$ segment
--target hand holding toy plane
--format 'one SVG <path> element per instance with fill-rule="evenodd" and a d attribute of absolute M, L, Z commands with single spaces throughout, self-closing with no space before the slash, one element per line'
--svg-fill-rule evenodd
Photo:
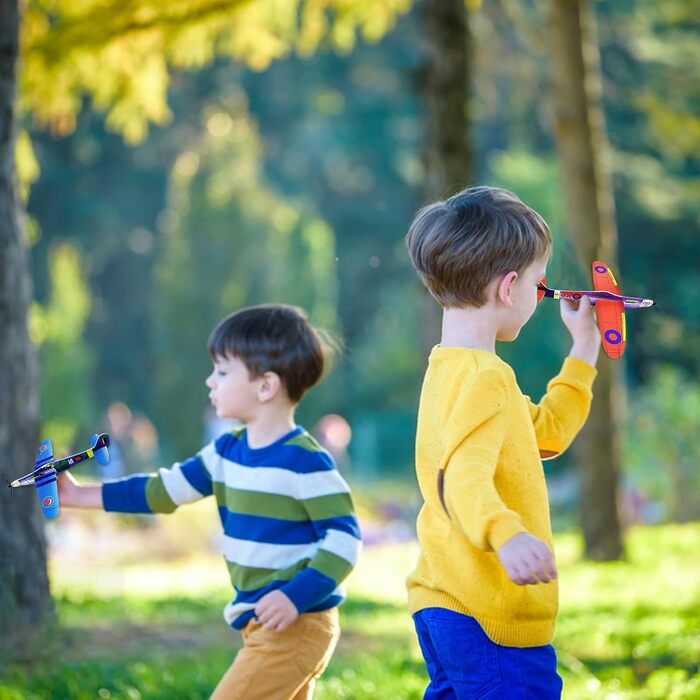
<path fill-rule="evenodd" d="M 582 291 L 554 290 L 546 286 L 546 277 L 538 287 L 538 301 L 545 297 L 556 299 L 569 299 L 577 301 L 586 296 L 596 307 L 596 313 L 597 321 L 602 337 L 603 348 L 607 356 L 613 359 L 618 359 L 623 355 L 626 343 L 626 325 L 624 311 L 651 307 L 656 304 L 653 300 L 644 298 L 623 296 L 611 271 L 605 263 L 598 261 L 592 262 L 593 291 Z"/>
<path fill-rule="evenodd" d="M 42 441 L 37 451 L 34 471 L 9 483 L 10 487 L 15 488 L 34 485 L 37 489 L 37 494 L 44 516 L 49 520 L 59 515 L 59 504 L 57 482 L 57 474 L 94 457 L 99 464 L 106 465 L 109 460 L 108 448 L 110 444 L 110 438 L 107 433 L 91 435 L 91 447 L 85 451 L 54 461 L 52 442 L 48 439 Z"/>

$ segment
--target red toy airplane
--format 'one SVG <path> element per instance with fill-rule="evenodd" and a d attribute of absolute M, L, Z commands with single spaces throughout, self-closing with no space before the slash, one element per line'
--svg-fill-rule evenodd
<path fill-rule="evenodd" d="M 596 307 L 597 322 L 601 333 L 604 351 L 609 358 L 618 359 L 623 355 L 626 343 L 626 325 L 624 313 L 625 309 L 635 309 L 648 308 L 656 305 L 653 300 L 645 298 L 622 296 L 612 272 L 606 264 L 596 260 L 592 265 L 592 272 L 594 291 L 582 291 L 554 290 L 547 287 L 545 277 L 538 287 L 538 301 L 545 297 L 557 299 L 566 299 L 579 300 L 585 295 Z"/>

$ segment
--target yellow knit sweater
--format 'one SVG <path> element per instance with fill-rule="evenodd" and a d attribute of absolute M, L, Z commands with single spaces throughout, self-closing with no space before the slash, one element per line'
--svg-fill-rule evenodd
<path fill-rule="evenodd" d="M 542 401 L 537 406 L 521 393 L 512 369 L 494 353 L 466 348 L 435 347 L 431 354 L 421 394 L 416 441 L 416 469 L 424 504 L 418 516 L 417 527 L 420 551 L 417 567 L 407 580 L 409 604 L 412 612 L 431 607 L 443 607 L 475 618 L 494 642 L 515 648 L 545 645 L 552 640 L 558 605 L 558 583 L 519 586 L 510 581 L 495 552 L 514 535 L 525 531 L 544 541 L 553 551 L 548 499 L 541 459 L 563 453 L 584 423 L 590 408 L 592 384 L 597 372 L 594 367 L 576 358 L 567 358 L 558 376 L 551 380 Z"/>

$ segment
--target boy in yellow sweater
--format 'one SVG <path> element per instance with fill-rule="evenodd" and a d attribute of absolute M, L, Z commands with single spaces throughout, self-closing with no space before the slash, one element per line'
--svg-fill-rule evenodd
<path fill-rule="evenodd" d="M 511 367 L 495 355 L 495 341 L 514 341 L 538 305 L 538 284 L 545 275 L 553 239 L 543 218 L 508 191 L 489 187 L 474 187 L 419 210 L 408 232 L 407 243 L 413 264 L 426 287 L 443 308 L 441 343 L 432 350 L 421 393 L 416 440 L 416 471 L 424 502 L 416 523 L 420 550 L 417 566 L 407 581 L 409 604 L 430 678 L 424 699 L 547 700 L 560 697 L 562 687 L 551 642 L 559 603 L 547 492 L 541 459 L 559 455 L 568 447 L 588 416 L 600 340 L 590 302 L 561 302 L 561 316 L 574 341 L 570 352 L 539 405 L 522 394 Z"/>

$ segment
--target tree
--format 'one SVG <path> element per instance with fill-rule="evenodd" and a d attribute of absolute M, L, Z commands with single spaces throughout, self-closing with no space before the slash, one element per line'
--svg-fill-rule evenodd
<path fill-rule="evenodd" d="M 470 139 L 470 121 L 468 109 L 470 94 L 470 55 L 471 39 L 465 0 L 433 0 L 425 3 L 424 14 L 426 60 L 422 84 L 425 126 L 425 156 L 426 168 L 424 189 L 428 198 L 445 197 L 458 191 L 471 182 L 473 172 L 472 151 Z"/>
<path fill-rule="evenodd" d="M 97 110 L 107 113 L 107 124 L 133 144 L 145 138 L 149 122 L 164 123 L 169 119 L 166 95 L 171 67 L 195 69 L 209 63 L 218 55 L 241 60 L 261 71 L 273 60 L 293 50 L 309 54 L 327 37 L 338 50 L 351 50 L 358 32 L 368 39 L 377 39 L 392 25 L 397 14 L 408 9 L 411 0 L 370 0 L 348 4 L 342 0 L 299 0 L 281 5 L 273 0 L 200 0 L 190 3 L 163 3 L 158 0 L 122 4 L 90 1 L 77 5 L 67 0 L 59 0 L 48 7 L 43 3 L 28 3 L 21 31 L 23 61 L 21 107 L 58 134 L 71 132 L 86 95 Z M 37 386 L 33 351 L 28 338 L 27 317 L 31 294 L 26 244 L 19 225 L 22 213 L 15 180 L 16 74 L 20 41 L 20 17 L 17 0 L 0 0 L 0 274 L 2 278 L 0 290 L 0 355 L 5 373 L 0 398 L 0 449 L 8 465 L 30 464 L 38 433 Z M 0 600 L 1 621 L 16 619 L 19 623 L 3 625 L 17 636 L 44 617 L 51 607 L 46 570 L 46 547 L 33 495 L 21 493 L 22 507 L 13 507 L 0 536 L 0 571 L 5 597 Z M 3 466 L 0 477 L 8 477 Z"/>
<path fill-rule="evenodd" d="M 603 260 L 617 269 L 617 243 L 612 180 L 608 159 L 608 147 L 601 101 L 602 85 L 593 12 L 586 0 L 553 0 L 551 4 L 550 49 L 553 75 L 552 88 L 556 140 L 569 229 L 579 258 L 586 265 L 595 260 Z M 584 536 L 586 557 L 596 560 L 613 560 L 623 555 L 623 545 L 617 507 L 618 484 L 621 467 L 621 426 L 624 398 L 620 364 L 603 359 L 599 364 L 590 417 L 575 448 L 580 482 L 580 519 Z"/>
<path fill-rule="evenodd" d="M 36 376 L 35 355 L 28 336 L 27 317 L 31 296 L 31 290 L 15 167 L 15 147 L 17 123 L 15 113 L 16 74 L 19 50 L 18 31 L 20 16 L 17 0 L 0 0 L 0 328 L 0 366 L 2 370 L 0 378 L 0 477 L 4 482 L 18 477 L 16 470 L 31 464 L 38 433 L 38 408 L 36 398 Z M 4 489 L 1 506 L 0 549 L 0 627 L 5 631 L 15 629 L 29 630 L 40 623 L 51 609 L 46 564 L 45 542 L 41 520 L 33 494 L 21 492 L 10 508 L 8 492 Z"/>
<path fill-rule="evenodd" d="M 419 78 L 423 105 L 425 138 L 424 155 L 425 170 L 423 184 L 425 200 L 431 200 L 446 197 L 462 189 L 472 181 L 473 165 L 468 107 L 470 92 L 470 36 L 466 0 L 427 0 L 423 5 L 425 63 Z M 423 350 L 427 352 L 439 336 L 439 319 L 434 301 L 424 292 L 420 308 Z"/>

